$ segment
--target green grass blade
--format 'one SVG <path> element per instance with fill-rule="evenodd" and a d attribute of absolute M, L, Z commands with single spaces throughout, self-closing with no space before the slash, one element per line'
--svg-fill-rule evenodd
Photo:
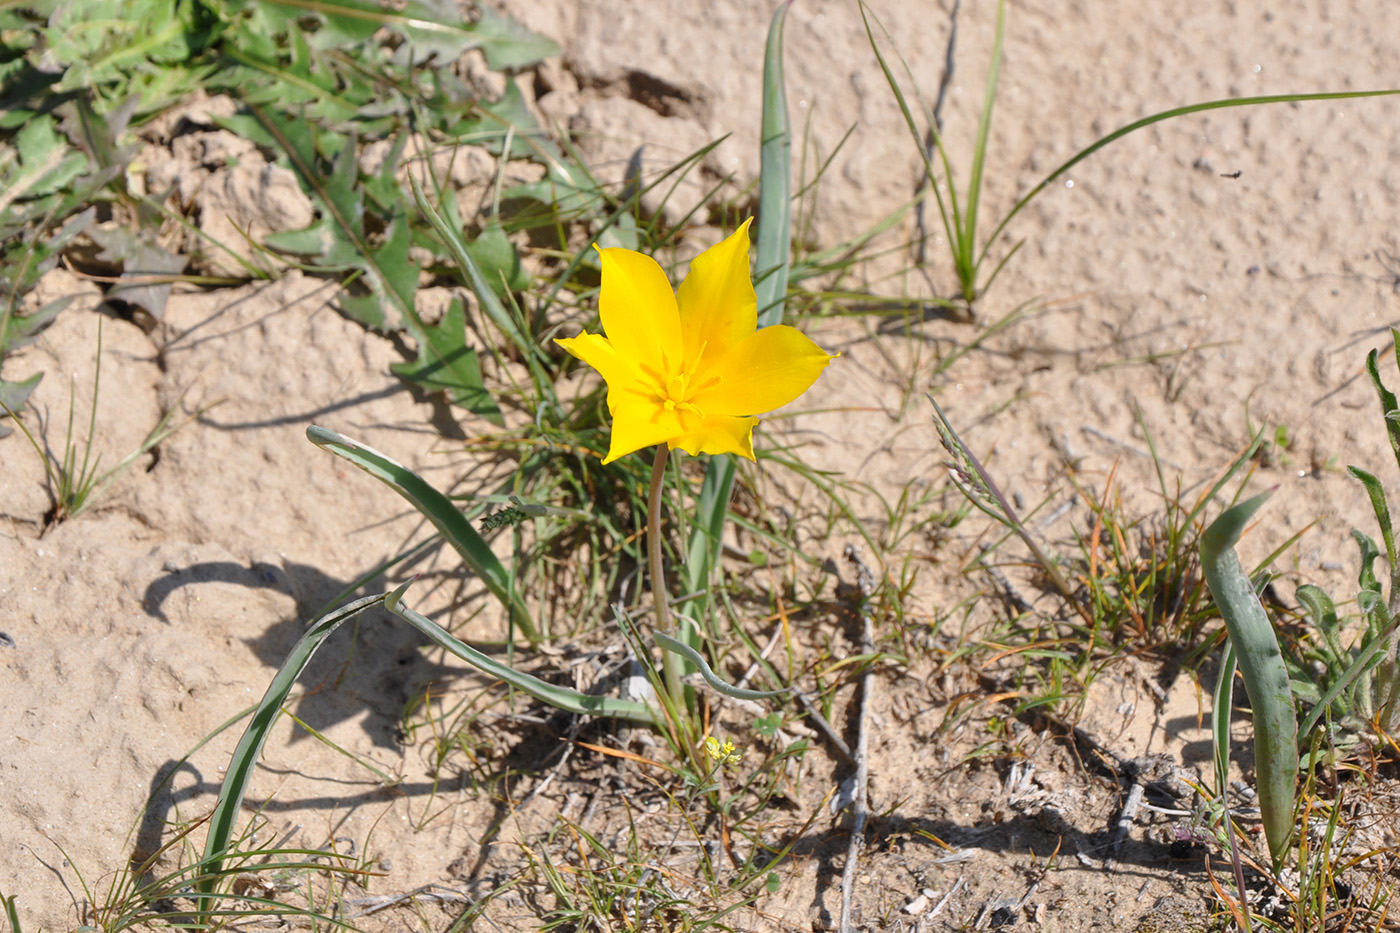
<path fill-rule="evenodd" d="M 12 895 L 8 896 L 0 895 L 0 902 L 4 907 L 10 933 L 21 933 L 21 927 L 16 905 L 16 895 Z"/>
<path fill-rule="evenodd" d="M 1099 139 L 1071 157 L 1051 172 L 1015 204 L 994 230 L 988 240 L 985 249 L 989 249 L 999 238 L 1013 218 L 1040 193 L 1065 172 L 1094 153 L 1120 138 L 1145 127 L 1180 116 L 1213 110 L 1267 104 L 1352 99 L 1400 94 L 1400 89 L 1387 89 L 1349 92 L 1335 92 L 1231 98 L 1194 104 L 1163 111 L 1132 122 Z"/>
<path fill-rule="evenodd" d="M 431 203 L 415 177 L 410 173 L 413 194 L 418 207 L 435 231 L 442 239 L 454 260 L 467 277 L 468 282 L 481 304 L 482 309 L 502 333 L 509 338 L 527 360 L 535 356 L 534 343 L 527 339 L 496 294 L 496 290 L 472 257 L 461 235 Z"/>
<path fill-rule="evenodd" d="M 433 642 L 466 662 L 553 707 L 578 715 L 587 715 L 628 720 L 655 726 L 661 725 L 662 721 L 655 710 L 643 703 L 619 698 L 588 695 L 572 689 L 558 686 L 520 672 L 463 643 L 430 619 L 402 604 L 402 597 L 410 584 L 406 584 L 388 595 L 385 604 L 388 610 L 415 627 Z"/>
<path fill-rule="evenodd" d="M 962 228 L 957 199 L 950 166 L 937 126 L 930 113 L 926 114 L 936 149 L 942 159 L 953 211 L 951 218 L 936 178 L 932 161 L 922 139 L 905 95 L 876 39 L 871 21 L 872 13 L 865 2 L 861 0 L 859 6 L 868 41 L 899 108 L 919 154 L 923 162 L 926 178 L 939 210 L 943 228 L 950 244 L 956 248 Z"/>
<path fill-rule="evenodd" d="M 270 731 L 293 685 L 323 642 L 342 624 L 366 609 L 385 601 L 387 593 L 361 598 L 317 619 L 293 647 L 274 677 L 234 751 L 211 818 L 200 873 L 198 914 L 206 918 L 212 908 L 214 885 L 222 870 L 222 861 L 228 850 L 237 818 L 249 783 Z"/>
<path fill-rule="evenodd" d="M 397 491 L 440 531 L 458 552 L 470 571 L 481 579 L 490 591 L 511 614 L 511 620 L 532 645 L 540 642 L 538 631 L 523 598 L 500 561 L 466 518 L 449 499 L 408 468 L 374 449 L 322 427 L 313 425 L 307 428 L 308 439 L 313 443 L 349 461 Z"/>
<path fill-rule="evenodd" d="M 1233 689 L 1237 663 L 1233 643 L 1226 639 L 1217 684 L 1214 692 L 1212 722 L 1214 762 L 1217 788 L 1223 803 L 1228 785 L 1228 772 L 1230 753 L 1230 722 L 1233 710 Z"/>
<path fill-rule="evenodd" d="M 441 239 L 467 280 L 469 286 L 475 294 L 481 308 L 500 332 L 511 341 L 528 365 L 536 392 L 542 398 L 555 399 L 553 382 L 543 370 L 540 360 L 541 350 L 526 333 L 498 296 L 495 289 L 471 254 L 461 235 L 429 201 L 415 176 L 409 173 L 413 194 L 419 209 Z"/>
<path fill-rule="evenodd" d="M 994 42 L 989 64 L 982 112 L 979 119 L 977 139 L 974 149 L 966 210 L 963 220 L 963 233 L 957 246 L 966 253 L 958 261 L 969 269 L 969 279 L 973 287 L 973 294 L 964 296 L 970 301 L 976 297 L 977 274 L 986 250 L 974 258 L 976 251 L 976 228 L 986 153 L 1002 59 L 1005 15 L 1005 0 L 998 1 Z"/>
<path fill-rule="evenodd" d="M 782 46 L 784 22 L 791 2 L 784 2 L 776 11 L 771 22 L 765 51 L 761 132 L 759 228 L 757 239 L 757 281 L 755 287 L 759 312 L 758 327 L 766 327 L 780 323 L 789 279 L 791 247 L 791 132 L 785 93 Z"/>
<path fill-rule="evenodd" d="M 1243 676 L 1253 712 L 1258 793 L 1266 840 L 1276 868 L 1280 866 L 1289 846 L 1294 821 L 1293 814 L 1298 763 L 1296 710 L 1277 636 L 1248 575 L 1244 573 L 1234 547 L 1250 518 L 1272 493 L 1264 493 L 1227 510 L 1208 527 L 1200 538 L 1201 562 L 1208 587 L 1222 615 Z"/>
<path fill-rule="evenodd" d="M 1245 465 L 1251 462 L 1254 455 L 1264 441 L 1264 432 L 1262 430 L 1252 438 L 1251 442 L 1204 493 L 1202 493 L 1186 517 L 1186 524 L 1192 524 L 1230 481 Z M 1159 479 L 1165 492 L 1166 487 L 1159 470 Z"/>

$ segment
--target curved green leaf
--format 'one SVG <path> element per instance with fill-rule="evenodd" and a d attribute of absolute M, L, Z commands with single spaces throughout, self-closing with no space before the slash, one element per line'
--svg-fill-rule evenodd
<path fill-rule="evenodd" d="M 209 828 L 200 871 L 198 914 L 205 918 L 212 908 L 214 885 L 221 875 L 222 861 L 228 851 L 238 813 L 269 733 L 293 685 L 324 641 L 341 625 L 363 611 L 386 600 L 387 593 L 359 599 L 322 616 L 313 623 L 293 647 L 274 677 L 235 748 L 214 809 L 209 820 Z"/>
<path fill-rule="evenodd" d="M 662 632 L 654 632 L 653 637 L 657 644 L 665 650 L 681 655 L 697 667 L 701 675 L 712 688 L 723 695 L 738 699 L 757 700 L 772 698 L 788 694 L 791 688 L 768 691 L 759 691 L 736 687 L 729 684 L 715 674 L 701 654 L 686 644 Z"/>
<path fill-rule="evenodd" d="M 402 604 L 402 597 L 408 587 L 406 583 L 387 597 L 385 604 L 388 610 L 411 624 L 436 644 L 465 661 L 547 704 L 570 713 L 628 720 L 655 726 L 661 723 L 658 712 L 638 701 L 584 694 L 571 688 L 561 687 L 517 671 L 460 641 L 427 617 Z"/>
<path fill-rule="evenodd" d="M 518 588 L 513 585 L 505 568 L 471 524 L 449 499 L 411 470 L 379 451 L 325 428 L 314 425 L 307 428 L 307 437 L 313 443 L 347 460 L 394 489 L 438 529 L 459 554 L 470 571 L 481 579 L 488 589 L 510 612 L 512 621 L 531 644 L 537 644 L 540 640 L 537 628 Z"/>
<path fill-rule="evenodd" d="M 1296 710 L 1277 636 L 1248 575 L 1244 573 L 1234 547 L 1250 518 L 1272 493 L 1264 493 L 1227 510 L 1208 527 L 1200 538 L 1201 562 L 1208 587 L 1223 618 L 1253 710 L 1255 758 L 1259 801 L 1269 851 L 1276 867 L 1281 865 L 1291 840 L 1298 760 Z"/>

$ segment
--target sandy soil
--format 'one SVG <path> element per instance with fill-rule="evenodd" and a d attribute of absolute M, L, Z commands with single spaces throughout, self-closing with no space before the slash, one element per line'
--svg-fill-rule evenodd
<path fill-rule="evenodd" d="M 1285 599 L 1305 580 L 1347 595 L 1355 572 L 1350 528 L 1373 525 L 1363 490 L 1340 469 L 1351 462 L 1396 479 L 1363 359 L 1400 320 L 1400 101 L 1383 99 L 1263 107 L 1188 117 L 1135 133 L 1081 164 L 1019 215 L 992 261 L 1024 242 L 968 324 L 937 316 L 886 329 L 873 317 L 814 321 L 812 334 L 842 355 L 793 418 L 770 422 L 768 443 L 800 441 L 805 462 L 859 484 L 860 521 L 879 532 L 887 522 L 877 497 L 943 485 L 942 454 L 922 392 L 932 390 L 1009 493 L 1058 516 L 1044 535 L 1061 543 L 1090 520 L 1066 476 L 1102 492 L 1111 469 L 1131 515 L 1158 507 L 1142 426 L 1190 496 L 1244 448 L 1252 425 L 1286 426 L 1292 446 L 1257 472 L 1254 487 L 1281 486 L 1242 550 L 1247 564 L 1315 521 L 1282 561 Z M 87 405 L 99 319 L 105 340 L 97 447 L 110 461 L 133 447 L 167 408 L 220 403 L 148 456 L 92 513 L 47 529 L 42 467 L 16 435 L 0 442 L 0 666 L 0 891 L 17 895 L 27 929 L 77 927 L 86 879 L 98 900 L 118 871 L 171 839 L 167 825 L 207 813 L 239 728 L 218 729 L 257 699 L 308 616 L 425 531 L 393 494 L 306 443 L 304 427 L 319 422 L 390 452 L 443 486 L 481 490 L 489 469 L 459 443 L 491 429 L 411 393 L 387 369 L 401 352 L 338 315 L 333 284 L 290 272 L 271 284 L 172 295 L 162 328 L 149 334 L 103 309 L 96 286 L 56 272 L 43 288 L 84 295 L 6 375 L 48 374 L 33 399 L 58 445 L 72 385 Z M 864 927 L 931 930 L 1033 923 L 1044 929 L 1199 929 L 1212 901 L 1200 854 L 1171 857 L 1172 820 L 1145 817 L 1111 860 L 1115 821 L 1132 780 L 1094 766 L 1054 722 L 1011 720 L 995 705 L 948 717 L 970 674 L 940 670 L 935 649 L 909 665 L 880 667 L 872 710 L 872 825 L 858 877 L 855 916 Z M 561 766 L 556 731 L 485 726 L 481 758 L 520 776 L 482 784 L 470 770 L 435 784 L 427 733 L 403 734 L 403 709 L 428 686 L 449 705 L 485 684 L 384 618 L 372 617 L 331 643 L 305 678 L 297 717 L 401 782 L 386 788 L 371 771 L 283 721 L 250 795 L 263 809 L 263 840 L 353 852 L 380 870 L 350 913 L 430 884 L 437 893 L 354 921 L 361 926 L 446 928 L 466 898 L 481 898 L 523 871 L 522 842 L 543 838 L 561 812 L 617 847 L 628 818 L 610 802 L 627 792 L 645 840 L 671 833 L 666 800 L 629 768 L 579 752 Z M 1136 3 L 1011 4 L 983 210 L 991 225 L 1037 180 L 1096 137 L 1145 114 L 1217 97 L 1393 86 L 1400 39 L 1379 1 L 1217 0 L 1178 12 Z M 760 76 L 768 3 L 508 3 L 511 13 L 565 48 L 530 81 L 541 114 L 572 135 L 603 177 L 618 180 L 638 145 L 652 171 L 725 134 L 702 175 L 740 193 L 756 178 Z M 820 185 L 803 200 L 810 249 L 846 242 L 914 196 L 921 166 L 850 2 L 794 5 L 787 33 L 789 96 L 807 168 L 832 159 Z M 1082 710 L 1083 733 L 1119 764 L 1156 755 L 1190 773 L 1208 761 L 1196 684 L 1184 675 L 1164 684 L 1151 658 L 1116 665 L 1097 681 Z M 738 929 L 812 930 L 838 914 L 847 820 L 821 810 L 771 892 L 726 920 Z M 910 631 L 946 623 L 970 594 L 994 589 L 959 568 L 982 531 L 971 522 L 940 543 L 914 539 L 864 559 L 887 573 L 920 569 L 907 609 Z M 959 186 L 965 185 L 995 5 L 964 2 L 943 123 Z M 173 172 L 210 213 L 288 181 L 233 161 L 208 138 L 164 143 Z M 912 268 L 915 223 L 908 217 L 878 241 L 886 252 L 846 283 L 889 298 L 951 294 L 954 282 L 940 235 L 932 236 L 925 268 Z M 936 96 L 948 40 L 947 4 L 873 4 L 925 98 Z M 795 831 L 850 770 L 819 748 L 790 778 L 786 831 Z M 532 929 L 549 898 L 524 884 L 493 899 L 487 913 L 501 927 Z M 811 642 L 854 653 L 858 636 L 837 611 L 804 619 Z M 1026 302 L 1030 312 L 943 371 L 938 362 Z M 857 535 L 849 528 L 801 541 L 807 553 L 836 560 Z M 305 222 L 293 192 L 259 215 L 268 232 Z M 446 606 L 455 562 L 435 554 L 417 568 L 442 578 L 424 604 Z M 705 190 L 698 180 L 665 209 L 684 213 Z M 792 490 L 792 476 L 753 476 L 759 491 Z M 1397 829 L 1380 821 L 1366 841 L 1394 846 Z M 753 716 L 726 708 L 721 721 L 746 731 Z M 486 615 L 469 631 L 499 639 Z M 997 756 L 973 754 L 995 737 Z"/>

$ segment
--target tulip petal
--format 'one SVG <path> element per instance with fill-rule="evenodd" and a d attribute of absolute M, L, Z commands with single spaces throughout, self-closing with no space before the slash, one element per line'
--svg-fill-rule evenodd
<path fill-rule="evenodd" d="M 650 256 L 622 248 L 600 249 L 602 272 L 599 305 L 600 318 L 607 338 L 620 356 L 631 361 L 641 370 L 653 369 L 662 378 L 678 370 L 681 363 L 682 344 L 680 323 L 676 300 L 664 271 Z"/>
<path fill-rule="evenodd" d="M 706 414 L 754 414 L 774 410 L 794 400 L 811 386 L 833 357 L 798 330 L 787 325 L 776 325 L 756 331 L 731 348 L 695 379 L 700 387 L 691 401 Z"/>
<path fill-rule="evenodd" d="M 752 443 L 753 428 L 760 422 L 756 416 L 709 416 L 702 418 L 687 419 L 686 432 L 669 440 L 671 449 L 681 449 L 692 455 L 732 453 L 755 461 Z"/>
<path fill-rule="evenodd" d="M 690 271 L 677 292 L 686 371 L 694 371 L 706 361 L 713 360 L 753 332 L 757 324 L 756 298 L 749 271 L 749 218 L 735 233 L 691 260 Z"/>
<path fill-rule="evenodd" d="M 557 338 L 555 342 L 572 355 L 593 367 L 603 378 L 609 388 L 609 409 L 613 407 L 612 400 L 613 394 L 626 391 L 646 392 L 640 373 L 632 362 L 622 357 L 606 337 L 585 332 L 574 338 Z"/>
<path fill-rule="evenodd" d="M 668 411 L 653 401 L 630 393 L 617 393 L 609 392 L 609 406 L 613 416 L 613 421 L 609 451 L 602 463 L 607 464 L 625 455 L 649 446 L 667 441 L 683 433 L 680 417 L 676 411 Z"/>

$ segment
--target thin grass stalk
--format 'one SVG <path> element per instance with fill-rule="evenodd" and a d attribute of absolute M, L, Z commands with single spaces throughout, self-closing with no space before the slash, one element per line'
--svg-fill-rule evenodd
<path fill-rule="evenodd" d="M 1213 697 L 1212 731 L 1213 757 L 1217 787 L 1223 807 L 1225 806 L 1228 783 L 1231 742 L 1230 724 L 1233 712 L 1233 700 L 1234 680 L 1237 669 L 1237 659 L 1233 643 L 1226 638 L 1217 682 Z M 1229 818 L 1226 806 L 1225 819 Z"/>
<path fill-rule="evenodd" d="M 1069 586 L 1060 572 L 1057 564 L 1041 547 L 979 460 L 957 434 L 947 417 L 932 395 L 928 393 L 927 398 L 934 407 L 937 419 L 936 427 L 943 445 L 952 458 L 950 466 L 959 487 L 970 503 L 1018 536 L 1030 551 L 1036 562 L 1054 588 L 1092 630 L 1098 624 L 1088 609 Z"/>
<path fill-rule="evenodd" d="M 949 185 L 949 193 L 953 216 L 949 217 L 949 209 L 937 184 L 932 160 L 926 146 L 921 143 L 920 136 L 913 114 L 894 74 L 876 40 L 870 18 L 872 14 L 865 2 L 861 0 L 859 7 L 869 43 L 885 78 L 894 96 L 908 128 L 914 139 L 923 162 L 925 174 L 939 210 L 941 221 L 949 241 L 955 249 L 962 226 L 956 192 L 952 182 L 951 166 L 941 140 L 941 134 L 931 112 L 926 114 L 935 149 L 940 156 Z M 881 23 L 881 29 L 888 39 L 888 34 Z"/>
<path fill-rule="evenodd" d="M 1250 518 L 1265 503 L 1271 492 L 1250 499 L 1226 511 L 1207 528 L 1200 538 L 1201 563 L 1208 587 L 1222 615 L 1242 673 L 1253 712 L 1255 759 L 1259 800 L 1265 835 L 1275 869 L 1281 868 L 1293 832 L 1295 788 L 1299 765 L 1296 710 L 1277 636 L 1248 575 L 1244 573 L 1234 547 Z"/>
<path fill-rule="evenodd" d="M 976 251 L 976 231 L 986 153 L 1002 59 L 1005 18 L 1005 0 L 998 1 L 994 41 L 988 72 L 982 113 L 979 119 L 977 140 L 974 149 L 964 226 L 957 245 L 961 255 L 958 264 L 964 298 L 970 302 L 978 296 L 977 279 L 985 249 L 979 256 Z"/>
<path fill-rule="evenodd" d="M 1119 138 L 1156 123 L 1177 117 L 1212 110 L 1277 103 L 1288 103 L 1365 98 L 1400 94 L 1400 89 L 1386 89 L 1348 92 L 1334 92 L 1260 96 L 1209 101 L 1166 110 L 1134 121 L 1097 140 L 1071 157 L 1051 172 L 1018 201 L 994 229 L 983 249 L 984 256 L 999 239 L 1011 221 L 1041 192 L 1072 167 Z"/>
<path fill-rule="evenodd" d="M 419 209 L 447 248 L 475 294 L 483 311 L 496 327 L 515 347 L 527 364 L 535 390 L 540 398 L 553 398 L 553 382 L 544 371 L 540 361 L 541 351 L 535 342 L 529 338 L 496 295 L 491 283 L 471 256 L 460 234 L 431 203 L 413 173 L 409 173 L 413 197 Z"/>
<path fill-rule="evenodd" d="M 97 407 L 100 396 L 100 383 L 103 337 L 103 319 L 99 316 L 98 320 L 96 354 L 94 368 L 93 396 L 89 416 L 89 426 L 84 448 L 83 464 L 78 474 L 78 485 L 74 495 L 76 501 L 68 503 L 71 510 L 76 511 L 81 505 L 87 491 L 91 485 L 90 477 L 98 470 L 96 464 L 92 468 L 92 473 L 88 472 L 96 430 Z M 70 394 L 70 415 L 69 428 L 71 441 L 72 405 L 76 391 Z"/>

